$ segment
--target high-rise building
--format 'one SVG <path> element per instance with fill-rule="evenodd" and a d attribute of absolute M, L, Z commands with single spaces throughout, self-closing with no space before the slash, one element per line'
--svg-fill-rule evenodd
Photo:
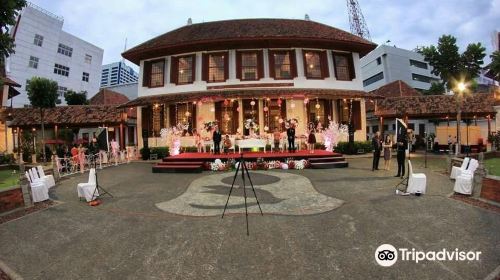
<path fill-rule="evenodd" d="M 138 82 L 138 73 L 131 67 L 127 65 L 122 61 L 108 64 L 102 66 L 100 86 L 103 87 L 119 85 L 121 84 L 136 83 Z"/>
<path fill-rule="evenodd" d="M 6 66 L 7 76 L 21 84 L 20 90 L 21 94 L 13 99 L 13 106 L 18 107 L 29 104 L 26 89 L 28 81 L 35 76 L 51 79 L 58 83 L 61 104 L 65 103 L 64 94 L 67 90 L 86 91 L 90 97 L 99 91 L 101 69 L 103 54 L 103 49 L 96 46 L 62 30 L 64 19 L 40 7 L 28 2 L 27 6 L 20 12 L 15 25 L 11 30 L 11 35 L 15 41 L 15 52 L 7 60 Z"/>
<path fill-rule="evenodd" d="M 416 52 L 386 45 L 381 45 L 365 56 L 360 60 L 363 79 L 363 86 L 365 91 L 372 91 L 382 86 L 398 80 L 403 81 L 413 88 L 421 91 L 429 89 L 432 82 L 436 82 L 440 80 L 438 76 L 431 74 L 432 68 L 425 60 L 423 56 Z"/>

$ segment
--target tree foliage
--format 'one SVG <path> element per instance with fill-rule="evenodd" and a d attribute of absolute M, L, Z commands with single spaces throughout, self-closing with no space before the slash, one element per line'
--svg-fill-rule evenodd
<path fill-rule="evenodd" d="M 491 62 L 488 67 L 490 71 L 493 75 L 493 78 L 498 81 L 500 81 L 500 51 L 495 51 L 490 55 L 491 61 Z"/>
<path fill-rule="evenodd" d="M 419 52 L 423 55 L 425 59 L 433 68 L 432 73 L 439 76 L 448 88 L 455 88 L 457 82 L 463 80 L 470 81 L 478 76 L 481 66 L 484 62 L 483 60 L 486 55 L 485 51 L 486 49 L 479 43 L 473 43 L 469 44 L 464 52 L 460 54 L 459 49 L 456 43 L 456 38 L 450 35 L 443 35 L 439 38 L 437 47 L 433 45 L 419 48 Z"/>
<path fill-rule="evenodd" d="M 0 59 L 3 59 L 4 56 L 7 57 L 14 52 L 14 40 L 10 37 L 9 30 L 9 26 L 14 26 L 16 22 L 16 18 L 20 11 L 26 4 L 26 0 L 1 0 L 0 3 Z"/>
<path fill-rule="evenodd" d="M 27 89 L 28 97 L 32 106 L 38 108 L 50 108 L 55 107 L 58 96 L 57 89 L 58 91 L 58 86 L 57 82 L 45 78 L 37 77 L 33 77 L 29 82 Z"/>
<path fill-rule="evenodd" d="M 424 90 L 423 93 L 425 95 L 440 95 L 445 93 L 445 88 L 444 83 L 438 82 L 433 82 L 428 90 Z"/>
<path fill-rule="evenodd" d="M 88 105 L 89 103 L 89 101 L 87 99 L 87 92 L 85 91 L 78 92 L 78 93 L 72 90 L 68 90 L 64 95 L 65 100 L 68 106 L 69 105 Z"/>

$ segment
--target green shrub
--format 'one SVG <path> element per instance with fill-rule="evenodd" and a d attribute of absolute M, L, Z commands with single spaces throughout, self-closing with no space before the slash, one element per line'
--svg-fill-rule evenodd
<path fill-rule="evenodd" d="M 183 150 L 183 152 L 188 153 L 193 153 L 198 151 L 197 147 L 195 146 L 189 146 L 191 147 L 186 147 L 182 148 Z"/>
<path fill-rule="evenodd" d="M 157 155 L 159 159 L 169 156 L 169 148 L 167 147 L 153 147 L 146 149 L 144 148 L 140 149 L 140 152 L 142 156 L 142 159 L 145 160 L 149 159 L 149 155 L 152 154 L 157 154 Z"/>
<path fill-rule="evenodd" d="M 14 155 L 12 154 L 0 154 L 0 164 L 10 164 L 14 163 Z"/>
<path fill-rule="evenodd" d="M 371 141 L 354 141 L 353 146 L 353 152 L 349 151 L 349 143 L 347 142 L 342 142 L 338 143 L 338 145 L 334 150 L 334 151 L 345 154 L 350 154 L 367 153 L 372 151 Z"/>

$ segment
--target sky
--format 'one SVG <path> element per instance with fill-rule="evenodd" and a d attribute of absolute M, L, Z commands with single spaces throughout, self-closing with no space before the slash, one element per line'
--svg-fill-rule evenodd
<path fill-rule="evenodd" d="M 348 31 L 350 30 L 347 8 L 345 0 L 212 0 L 87 0 L 32 0 L 33 3 L 57 15 L 64 17 L 64 30 L 104 49 L 103 64 L 119 61 L 127 40 L 127 49 L 154 37 L 183 26 L 187 23 L 188 18 L 192 18 L 193 23 L 230 19 L 247 18 L 280 18 L 303 19 L 305 14 L 309 15 L 310 19 Z M 469 43 L 480 42 L 487 48 L 487 62 L 493 49 L 492 34 L 495 30 L 500 31 L 500 0 L 363 0 L 358 0 L 373 42 L 377 44 L 382 44 L 390 40 L 388 44 L 411 50 L 418 46 L 436 45 L 439 37 L 443 34 L 450 34 L 456 37 L 462 52 Z"/>

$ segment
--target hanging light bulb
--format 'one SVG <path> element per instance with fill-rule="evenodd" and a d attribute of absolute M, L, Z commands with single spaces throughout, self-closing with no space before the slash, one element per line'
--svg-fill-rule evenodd
<path fill-rule="evenodd" d="M 267 132 L 269 129 L 268 125 L 267 127 L 266 125 L 264 128 L 264 132 L 265 130 Z"/>
<path fill-rule="evenodd" d="M 210 110 L 211 112 L 215 112 L 215 108 L 213 107 L 211 107 Z"/>
<path fill-rule="evenodd" d="M 254 106 L 256 104 L 254 100 L 253 99 L 250 103 L 251 106 Z"/>
<path fill-rule="evenodd" d="M 189 111 L 186 111 L 185 114 L 186 117 L 189 117 L 191 115 Z"/>
<path fill-rule="evenodd" d="M 309 99 L 307 98 L 304 99 L 304 104 L 308 104 L 309 103 Z"/>
<path fill-rule="evenodd" d="M 197 101 L 193 101 L 193 105 L 196 105 L 197 103 Z"/>
<path fill-rule="evenodd" d="M 266 112 L 270 109 L 266 106 L 263 108 L 264 112 Z"/>
<path fill-rule="evenodd" d="M 317 103 L 315 106 L 316 109 L 320 109 L 321 105 L 320 107 L 320 104 Z"/>
<path fill-rule="evenodd" d="M 277 121 L 281 124 L 282 124 L 284 120 L 281 118 Z"/>
<path fill-rule="evenodd" d="M 291 102 L 290 106 L 292 109 L 295 108 L 295 104 L 292 100 L 292 104 Z"/>

